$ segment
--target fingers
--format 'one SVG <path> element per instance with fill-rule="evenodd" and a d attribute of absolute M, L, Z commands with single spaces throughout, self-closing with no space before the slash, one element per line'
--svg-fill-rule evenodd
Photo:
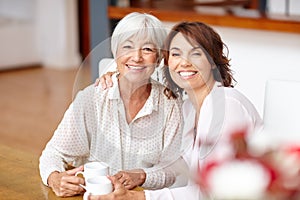
<path fill-rule="evenodd" d="M 98 77 L 95 81 L 94 86 L 98 86 L 100 82 L 100 79 Z"/>
<path fill-rule="evenodd" d="M 108 87 L 112 87 L 113 83 L 112 82 L 112 77 L 114 73 L 117 73 L 115 72 L 108 72 L 108 73 L 104 75 L 105 81 Z"/>
<path fill-rule="evenodd" d="M 111 181 L 113 185 L 115 190 L 121 189 L 125 187 L 124 186 L 116 177 L 112 176 L 108 177 Z"/>
<path fill-rule="evenodd" d="M 112 75 L 116 73 L 116 71 L 112 72 L 108 72 L 95 80 L 94 86 L 99 86 L 100 84 L 103 90 L 104 90 L 108 88 L 108 87 L 112 87 L 113 85 L 112 79 Z"/>
<path fill-rule="evenodd" d="M 78 176 L 71 176 L 67 175 L 69 176 L 64 176 L 61 178 L 61 182 L 70 183 L 75 185 L 84 184 L 84 179 Z"/>
<path fill-rule="evenodd" d="M 108 87 L 109 85 L 110 84 L 106 83 L 106 79 L 104 74 L 102 77 L 96 79 L 94 85 L 95 86 L 99 86 L 100 84 L 103 90 L 107 89 L 107 85 Z"/>
<path fill-rule="evenodd" d="M 71 170 L 67 170 L 66 173 L 67 175 L 74 176 L 77 172 L 82 171 L 83 171 L 83 166 L 81 166 L 76 168 L 75 168 Z"/>
<path fill-rule="evenodd" d="M 82 168 L 80 167 L 75 170 L 71 170 L 63 172 L 57 172 L 52 174 L 51 179 L 51 186 L 49 183 L 49 185 L 57 196 L 64 197 L 73 196 L 84 192 L 84 189 L 79 186 L 79 184 L 84 184 L 84 180 L 82 178 L 75 176 L 74 177 L 74 172 L 77 170 L 82 170 Z M 70 174 L 71 174 L 73 175 L 69 175 Z"/>
<path fill-rule="evenodd" d="M 120 172 L 118 173 L 114 176 L 117 180 L 118 179 L 119 182 L 124 185 L 127 180 L 128 180 L 129 176 L 124 172 Z"/>
<path fill-rule="evenodd" d="M 59 191 L 60 195 L 58 196 L 62 196 L 64 197 L 68 196 L 72 196 L 83 193 L 85 190 L 81 187 L 78 185 L 73 184 L 68 182 L 63 182 L 65 183 L 62 183 L 60 188 Z"/>
<path fill-rule="evenodd" d="M 115 175 L 114 176 L 115 179 L 126 189 L 131 189 L 137 186 L 135 182 L 132 179 L 132 178 L 129 173 L 122 171 L 120 172 L 119 172 Z"/>

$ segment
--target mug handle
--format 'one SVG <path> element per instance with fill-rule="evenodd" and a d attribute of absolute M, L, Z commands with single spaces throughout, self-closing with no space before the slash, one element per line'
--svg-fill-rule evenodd
<path fill-rule="evenodd" d="M 81 171 L 77 172 L 76 171 L 75 176 L 76 176 L 80 174 L 83 175 L 84 178 L 84 173 Z M 81 184 L 78 185 L 80 186 L 86 190 L 88 190 L 85 188 L 87 187 Z"/>
<path fill-rule="evenodd" d="M 80 186 L 86 190 L 87 192 L 87 190 L 86 186 L 85 186 L 81 184 L 78 185 Z"/>
<path fill-rule="evenodd" d="M 80 171 L 78 172 L 76 172 L 75 175 L 76 176 L 80 174 L 84 177 L 84 172 Z"/>

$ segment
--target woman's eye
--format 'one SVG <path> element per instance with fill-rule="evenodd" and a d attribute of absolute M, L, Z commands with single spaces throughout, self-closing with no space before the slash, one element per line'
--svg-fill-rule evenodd
<path fill-rule="evenodd" d="M 178 53 L 173 53 L 175 52 L 171 53 L 172 58 L 173 57 L 177 57 L 181 55 Z"/>
<path fill-rule="evenodd" d="M 132 46 L 128 45 L 125 45 L 121 48 L 126 49 L 132 49 Z"/>
<path fill-rule="evenodd" d="M 201 53 L 199 52 L 193 52 L 192 55 L 195 56 L 201 56 Z"/>
<path fill-rule="evenodd" d="M 151 48 L 147 47 L 146 47 L 142 49 L 143 51 L 148 52 L 154 52 L 155 50 Z"/>

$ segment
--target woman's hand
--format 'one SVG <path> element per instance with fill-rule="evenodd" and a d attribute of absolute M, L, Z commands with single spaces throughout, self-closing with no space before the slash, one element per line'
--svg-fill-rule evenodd
<path fill-rule="evenodd" d="M 53 191 L 57 196 L 62 197 L 67 197 L 76 195 L 84 192 L 84 189 L 78 184 L 84 184 L 84 179 L 80 177 L 75 176 L 76 172 L 82 171 L 83 170 L 83 166 L 74 169 L 63 172 L 56 172 L 58 171 L 53 172 L 49 175 L 48 182 L 49 187 L 51 187 Z"/>
<path fill-rule="evenodd" d="M 146 200 L 145 195 L 143 191 L 136 191 L 130 190 L 125 189 L 124 185 L 115 177 L 109 177 L 110 181 L 111 180 L 114 187 L 114 191 L 112 193 L 105 195 L 90 195 L 88 196 L 88 200 L 126 200 L 130 199 L 139 200 Z"/>
<path fill-rule="evenodd" d="M 116 177 L 120 183 L 123 184 L 126 189 L 132 189 L 143 184 L 144 183 L 146 178 L 146 174 L 143 170 L 139 169 L 134 169 L 136 170 L 121 171 L 114 175 L 115 179 Z"/>
<path fill-rule="evenodd" d="M 113 74 L 117 72 L 115 71 L 113 72 L 108 72 L 100 77 L 101 78 L 97 78 L 94 85 L 97 86 L 98 86 L 100 83 L 103 90 L 104 90 L 108 88 L 108 87 L 112 87 L 113 86 L 112 77 Z"/>

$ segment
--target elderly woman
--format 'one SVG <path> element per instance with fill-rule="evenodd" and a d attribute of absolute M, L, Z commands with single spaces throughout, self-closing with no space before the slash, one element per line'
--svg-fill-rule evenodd
<path fill-rule="evenodd" d="M 168 36 L 165 45 L 166 51 L 165 58 L 168 66 L 165 66 L 166 77 L 169 88 L 164 91 L 170 97 L 182 96 L 184 90 L 189 97 L 183 104 L 183 116 L 184 120 L 183 137 L 183 148 L 186 150 L 182 156 L 190 168 L 191 178 L 188 185 L 184 187 L 172 188 L 165 188 L 161 190 L 129 191 L 114 178 L 112 178 L 115 188 L 114 192 L 103 196 L 90 195 L 88 199 L 93 200 L 134 199 L 138 200 L 151 199 L 161 199 L 165 200 L 178 199 L 198 200 L 202 198 L 201 188 L 198 184 L 199 171 L 206 165 L 204 164 L 216 159 L 220 161 L 233 158 L 235 153 L 234 148 L 230 142 L 230 139 L 235 132 L 246 128 L 249 134 L 254 132 L 262 127 L 262 120 L 252 103 L 242 94 L 232 87 L 233 78 L 230 68 L 228 57 L 224 54 L 223 49 L 226 45 L 222 41 L 220 36 L 209 26 L 200 22 L 183 22 L 174 26 Z"/>
<path fill-rule="evenodd" d="M 84 184 L 84 180 L 74 174 L 84 168 L 80 165 L 90 161 L 103 161 L 109 165 L 111 174 L 129 189 L 139 186 L 152 189 L 166 187 L 174 183 L 176 174 L 166 167 L 178 158 L 182 135 L 181 111 L 182 101 L 178 98 L 168 98 L 164 93 L 164 87 L 150 78 L 151 75 L 162 59 L 161 50 L 166 34 L 161 22 L 155 17 L 149 14 L 131 13 L 122 19 L 115 28 L 111 40 L 111 47 L 114 58 L 117 64 L 118 73 L 113 77 L 114 87 L 105 90 L 91 85 L 79 92 L 67 111 L 51 139 L 46 146 L 40 158 L 40 173 L 44 184 L 48 185 L 59 196 L 72 196 L 84 191 L 78 184 Z M 66 162 L 78 168 L 66 171 L 65 166 Z"/>

